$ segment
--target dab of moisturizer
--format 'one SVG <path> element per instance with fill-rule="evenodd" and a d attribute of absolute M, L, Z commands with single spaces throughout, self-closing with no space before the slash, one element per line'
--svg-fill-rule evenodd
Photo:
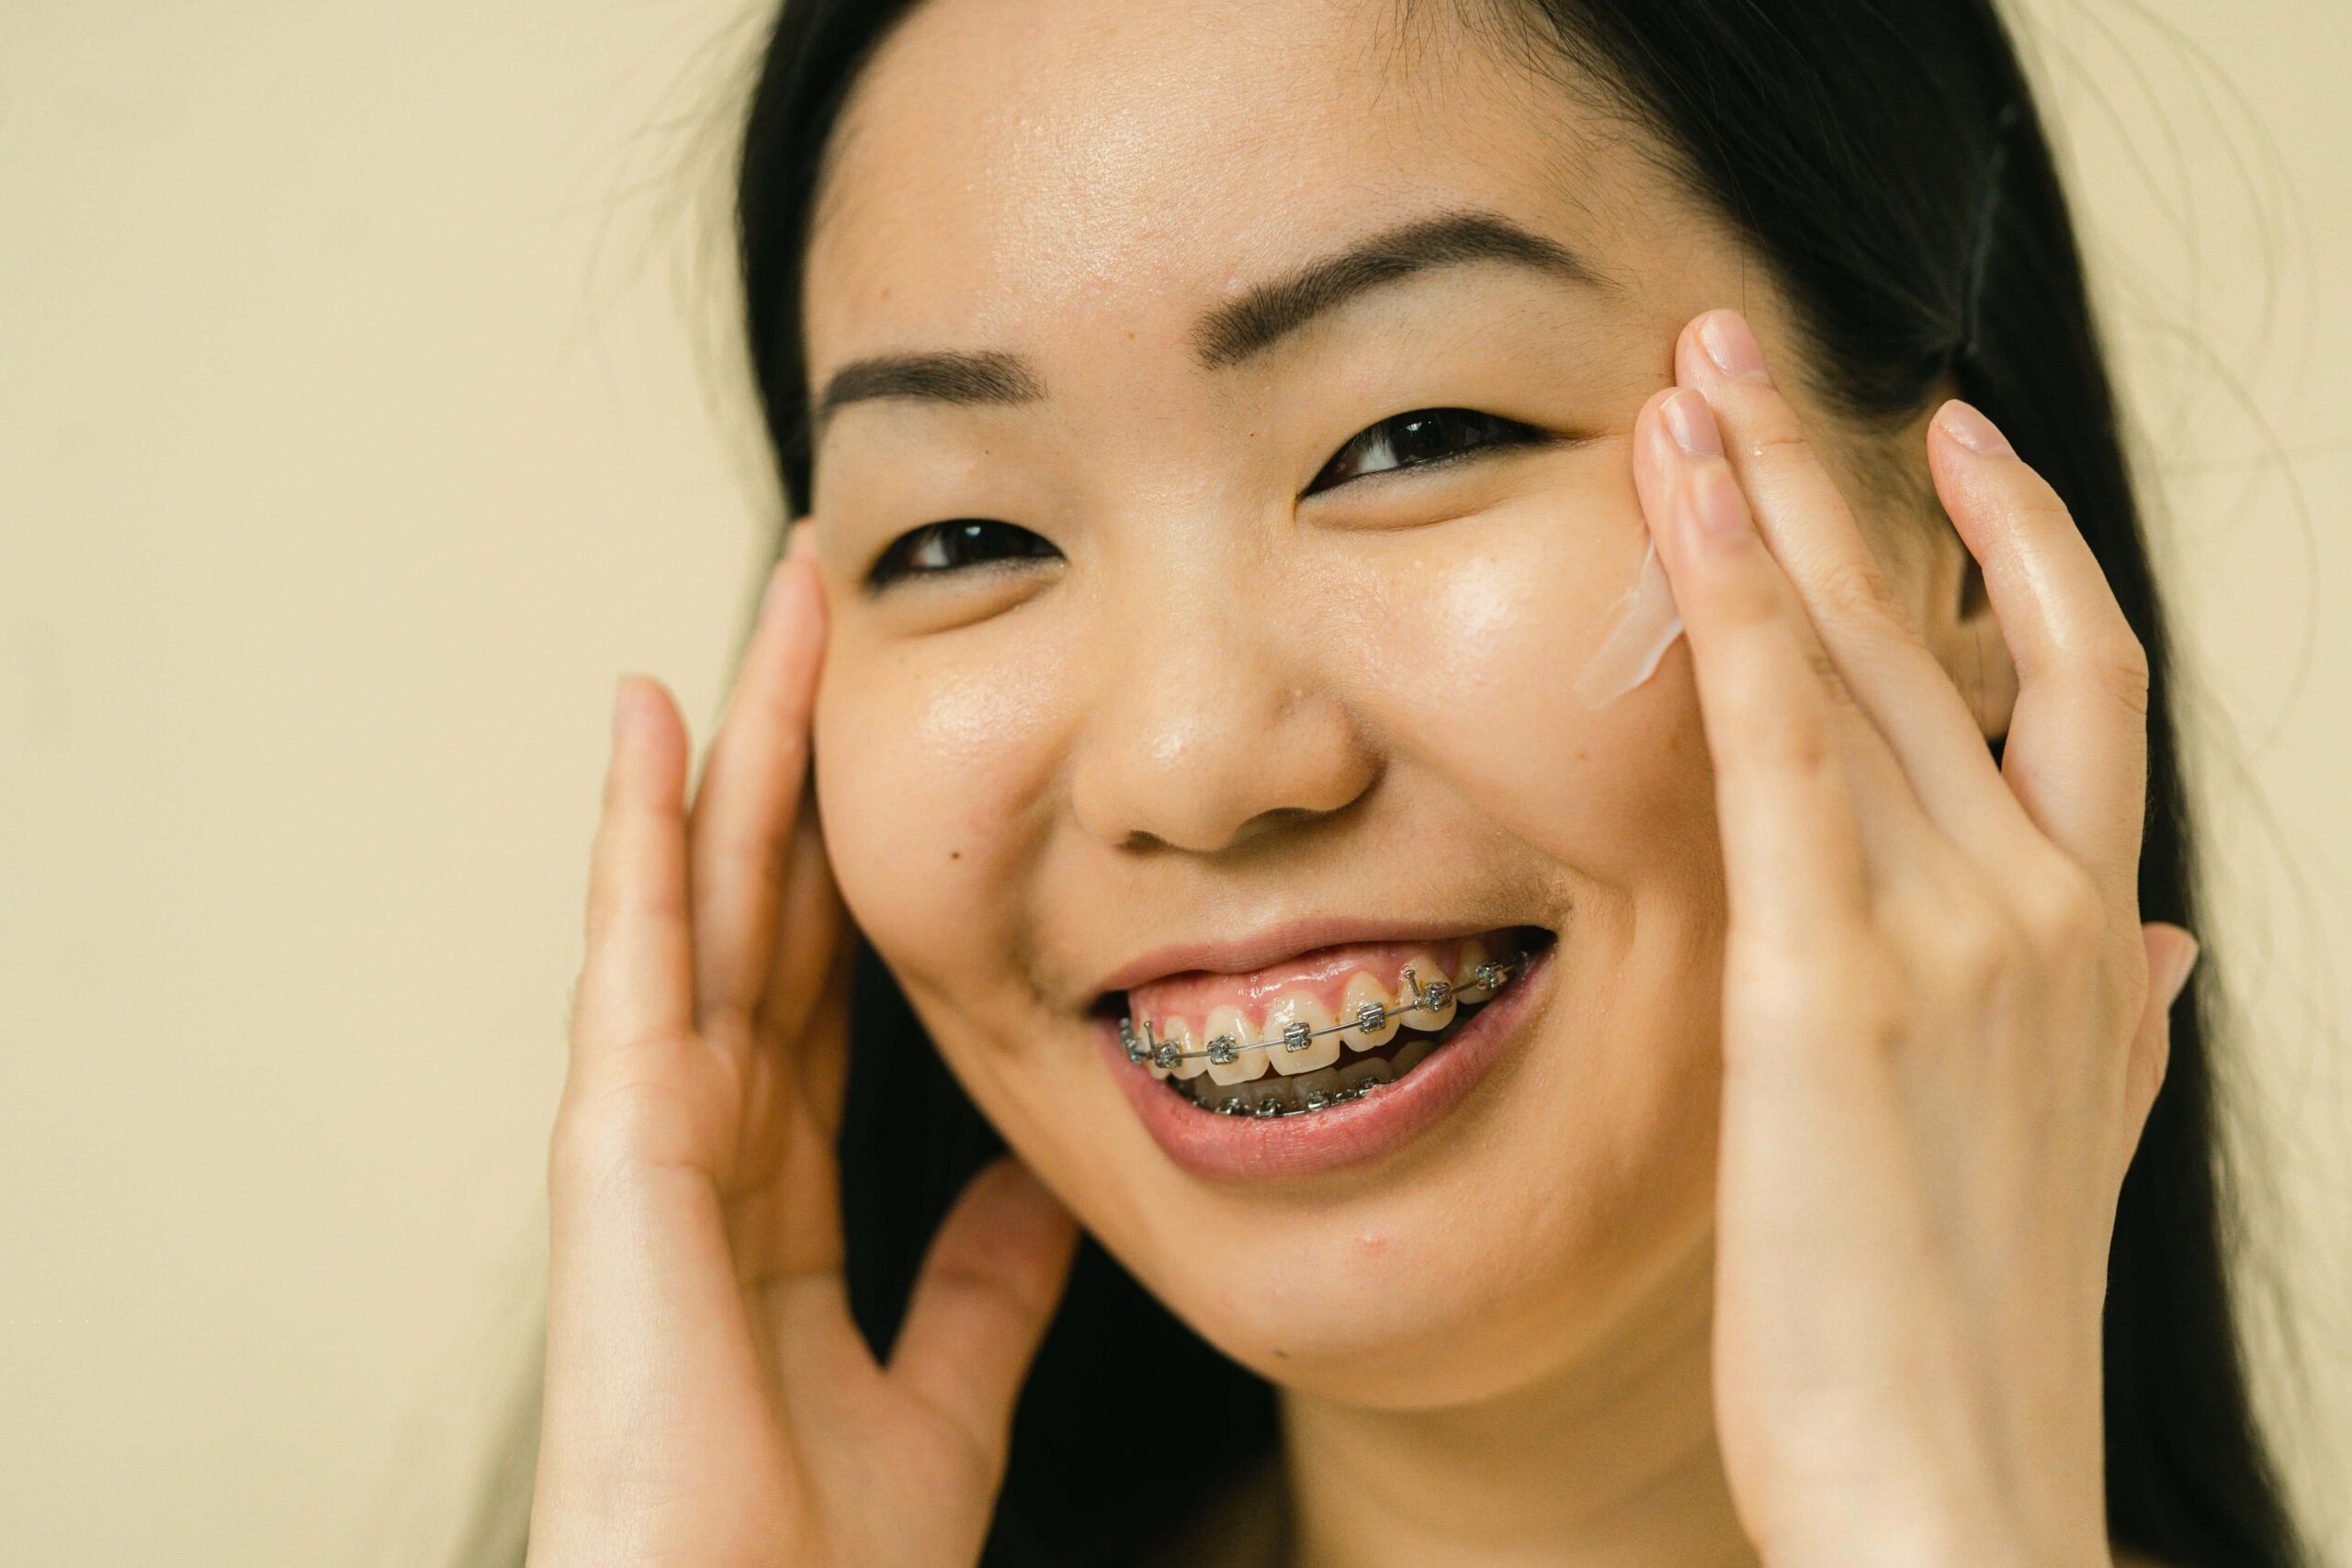
<path fill-rule="evenodd" d="M 1576 682 L 1575 691 L 1587 708 L 1599 707 L 1634 689 L 1652 676 L 1668 648 L 1682 632 L 1684 626 L 1653 539 L 1648 543 L 1634 584 L 1620 598 L 1617 622 L 1593 653 Z"/>

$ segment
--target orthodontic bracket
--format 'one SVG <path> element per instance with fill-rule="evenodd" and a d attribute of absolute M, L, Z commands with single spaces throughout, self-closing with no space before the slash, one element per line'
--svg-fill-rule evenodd
<path fill-rule="evenodd" d="M 1277 1044 L 1291 1052 L 1309 1049 L 1314 1039 L 1352 1028 L 1368 1033 L 1391 1019 L 1414 1010 L 1442 1011 L 1454 1000 L 1454 987 L 1444 977 L 1420 983 L 1412 965 L 1402 972 L 1409 999 L 1388 1009 L 1372 1001 L 1363 1004 L 1350 1020 L 1323 1030 L 1312 1030 L 1304 1020 L 1292 1021 L 1272 1039 L 1244 1045 L 1230 1035 L 1219 1035 L 1199 1049 L 1182 1051 L 1173 1042 L 1157 1040 L 1149 1019 L 1138 1032 L 1130 1015 L 1118 1021 L 1119 1038 L 1129 1060 L 1171 1068 L 1185 1059 L 1204 1059 L 1218 1066 L 1233 1063 L 1243 1051 L 1269 1049 Z M 1488 960 L 1473 970 L 1472 985 L 1493 993 L 1521 974 L 1532 959 L 1523 948 L 1500 960 Z"/>

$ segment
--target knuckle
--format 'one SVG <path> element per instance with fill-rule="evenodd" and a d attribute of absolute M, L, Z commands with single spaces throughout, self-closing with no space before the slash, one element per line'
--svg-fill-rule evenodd
<path fill-rule="evenodd" d="M 2106 930 L 2106 909 L 2098 890 L 2089 874 L 2071 861 L 2059 856 L 2055 863 L 2026 879 L 2021 895 L 2020 920 L 2035 950 L 2054 959 L 2095 952 Z"/>
<path fill-rule="evenodd" d="M 1812 444 L 1792 409 L 1781 399 L 1769 395 L 1757 398 L 1744 412 L 1745 428 L 1737 444 L 1742 459 L 1769 466 L 1812 458 Z"/>
<path fill-rule="evenodd" d="M 1829 774 L 1835 763 L 1835 747 L 1827 726 L 1817 714 L 1803 712 L 1793 715 L 1757 711 L 1742 728 L 1739 750 L 1759 768 L 1805 780 L 1821 779 Z"/>
<path fill-rule="evenodd" d="M 1907 1003 L 1905 993 L 1890 976 L 1871 978 L 1860 985 L 1839 1010 L 1837 1030 L 1847 1049 L 1869 1061 L 1888 1062 L 1902 1055 L 1914 1036 L 1915 1008 Z"/>
<path fill-rule="evenodd" d="M 1712 595 L 1714 618 L 1734 628 L 1748 632 L 1775 624 L 1781 618 L 1785 608 L 1772 583 L 1760 573 L 1742 570 L 1720 585 Z"/>
<path fill-rule="evenodd" d="M 2027 946 L 2016 923 L 1984 897 L 1948 898 L 1936 915 L 1944 967 L 1965 995 L 1981 998 L 2001 988 L 2015 971 Z"/>
<path fill-rule="evenodd" d="M 1826 649 L 1816 641 L 1807 640 L 1804 650 L 1806 660 L 1825 695 L 1836 705 L 1842 708 L 1850 708 L 1858 705 L 1850 688 Z"/>
<path fill-rule="evenodd" d="M 2126 626 L 2119 626 L 2096 639 L 2086 652 L 2089 667 L 2100 686 L 2138 716 L 2144 717 L 2149 710 L 2151 662 L 2143 642 Z"/>
<path fill-rule="evenodd" d="M 2029 467 L 2019 469 L 2024 481 L 2021 493 L 2017 494 L 2010 503 L 2018 521 L 2031 533 L 2041 535 L 2072 532 L 2076 528 L 2071 511 L 2052 488 Z"/>
<path fill-rule="evenodd" d="M 1884 1002 L 1875 1002 L 1857 1008 L 1847 1028 L 1854 1048 L 1872 1060 L 1886 1061 L 1902 1055 L 1912 1037 L 1912 1024 L 1905 1011 Z"/>
<path fill-rule="evenodd" d="M 695 841 L 697 868 L 707 880 L 725 873 L 748 876 L 754 891 L 763 897 L 771 896 L 780 882 L 785 844 L 771 819 L 715 821 Z"/>
<path fill-rule="evenodd" d="M 702 1141 L 699 1125 L 703 1119 L 688 1097 L 671 1086 L 641 1077 L 591 1089 L 575 1086 L 564 1095 L 549 1141 L 547 1175 L 551 1192 L 578 1193 L 596 1190 L 626 1171 L 689 1163 Z"/>
<path fill-rule="evenodd" d="M 1806 946 L 1799 953 L 1775 943 L 1754 947 L 1730 977 L 1736 982 L 1743 1049 L 1736 1054 L 1763 1067 L 1786 1063 L 1792 1051 L 1800 1056 L 1826 1053 L 1879 1062 L 1897 1057 L 1913 1037 L 1917 1009 L 1904 974 L 1883 944 L 1864 927 Z"/>
<path fill-rule="evenodd" d="M 1846 556 L 1820 567 L 1815 573 L 1815 590 L 1826 612 L 1844 621 L 1868 623 L 1894 619 L 1894 597 L 1878 564 L 1865 552 Z"/>

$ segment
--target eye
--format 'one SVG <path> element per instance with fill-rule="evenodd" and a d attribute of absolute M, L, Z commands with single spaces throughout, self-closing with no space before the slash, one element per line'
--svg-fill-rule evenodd
<path fill-rule="evenodd" d="M 963 519 L 933 523 L 911 530 L 893 541 L 867 571 L 865 581 L 869 591 L 877 591 L 900 579 L 950 573 L 976 566 L 1059 555 L 1056 547 L 1043 537 L 1022 526 L 988 519 Z"/>
<path fill-rule="evenodd" d="M 1547 438 L 1533 427 L 1498 416 L 1463 408 L 1438 408 L 1403 412 L 1368 427 L 1344 445 L 1308 488 L 1306 493 L 1384 471 L 1430 468 L 1460 461 L 1484 448 L 1533 445 Z"/>

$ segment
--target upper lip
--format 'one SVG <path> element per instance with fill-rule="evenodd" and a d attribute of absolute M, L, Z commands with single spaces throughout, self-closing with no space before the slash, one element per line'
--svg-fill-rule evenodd
<path fill-rule="evenodd" d="M 1199 971 L 1243 976 L 1316 950 L 1354 942 L 1441 941 L 1482 934 L 1513 923 L 1490 920 L 1419 920 L 1329 916 L 1300 919 L 1238 937 L 1171 944 L 1143 953 L 1106 976 L 1100 984 L 1100 995 L 1121 993 L 1170 976 Z"/>

